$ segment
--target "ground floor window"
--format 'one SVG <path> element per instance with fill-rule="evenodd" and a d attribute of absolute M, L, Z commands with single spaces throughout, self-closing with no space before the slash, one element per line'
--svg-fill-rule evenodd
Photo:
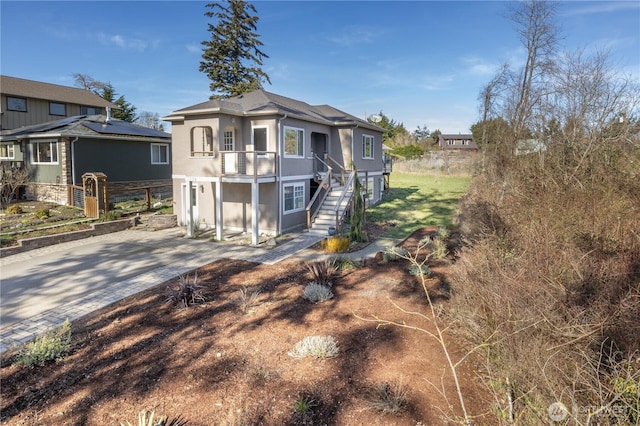
<path fill-rule="evenodd" d="M 31 150 L 32 157 L 31 159 L 33 164 L 58 164 L 58 146 L 57 142 L 53 141 L 42 141 L 40 142 L 32 142 L 31 145 L 32 149 Z"/>
<path fill-rule="evenodd" d="M 295 183 L 291 184 L 284 184 L 284 212 L 291 212 L 298 211 L 304 209 L 304 183 Z"/>
<path fill-rule="evenodd" d="M 1 144 L 0 147 L 0 159 L 14 159 L 15 155 L 14 144 Z"/>
<path fill-rule="evenodd" d="M 169 164 L 169 146 L 162 144 L 151 144 L 151 164 Z"/>

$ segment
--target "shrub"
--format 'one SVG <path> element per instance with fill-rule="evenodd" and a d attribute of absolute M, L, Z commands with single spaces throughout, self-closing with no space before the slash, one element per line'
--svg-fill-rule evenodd
<path fill-rule="evenodd" d="M 202 292 L 202 286 L 197 285 L 197 271 L 194 276 L 193 283 L 189 283 L 189 275 L 179 275 L 180 285 L 178 289 L 174 290 L 169 287 L 167 289 L 169 294 L 166 300 L 167 303 L 171 303 L 182 308 L 186 308 L 190 305 L 196 304 L 198 302 L 205 302 L 206 300 Z"/>
<path fill-rule="evenodd" d="M 338 236 L 332 236 L 332 237 L 325 239 L 322 244 L 323 250 L 330 253 L 340 253 L 345 252 L 349 249 L 351 241 L 348 237 Z"/>
<path fill-rule="evenodd" d="M 417 277 L 424 276 L 431 276 L 432 272 L 430 268 L 425 264 L 415 264 L 415 263 L 410 266 L 409 270 L 410 274 Z"/>
<path fill-rule="evenodd" d="M 5 213 L 8 215 L 17 215 L 22 214 L 25 212 L 24 211 L 20 205 L 16 204 L 12 204 L 7 208 Z"/>
<path fill-rule="evenodd" d="M 312 302 L 313 303 L 317 303 L 329 300 L 333 298 L 333 294 L 329 288 L 323 285 L 320 285 L 314 282 L 312 282 L 305 287 L 304 292 L 302 297 Z"/>
<path fill-rule="evenodd" d="M 312 357 L 317 359 L 322 358 L 329 358 L 338 356 L 339 350 L 337 344 L 332 336 L 307 336 L 296 344 L 292 350 L 288 352 L 289 356 L 296 358 Z"/>
<path fill-rule="evenodd" d="M 410 255 L 407 249 L 402 247 L 396 246 L 391 247 L 387 248 L 383 254 L 383 260 L 386 262 L 396 261 L 400 259 L 405 259 Z"/>
<path fill-rule="evenodd" d="M 180 416 L 176 418 L 169 420 L 166 416 L 162 416 L 158 419 L 154 419 L 155 413 L 154 411 L 150 411 L 143 410 L 138 415 L 138 421 L 137 426 L 183 426 L 187 425 L 187 421 Z M 127 420 L 126 425 L 122 422 L 120 426 L 134 426 L 129 422 Z"/>
<path fill-rule="evenodd" d="M 334 258 L 333 259 L 333 264 L 337 271 L 343 271 L 348 270 L 355 269 L 359 267 L 358 263 L 352 259 L 346 256 L 339 256 Z"/>
<path fill-rule="evenodd" d="M 109 211 L 105 213 L 100 217 L 100 221 L 106 222 L 120 219 L 122 215 L 122 211 L 110 210 Z"/>
<path fill-rule="evenodd" d="M 375 387 L 369 400 L 369 404 L 371 407 L 384 413 L 391 413 L 395 414 L 406 410 L 408 405 L 407 392 L 407 387 L 400 382 L 396 382 L 393 386 L 386 382 L 382 382 Z"/>
<path fill-rule="evenodd" d="M 34 212 L 35 217 L 41 220 L 44 220 L 50 217 L 50 210 L 45 208 L 46 209 L 39 209 Z"/>
<path fill-rule="evenodd" d="M 251 312 L 253 307 L 257 306 L 259 297 L 261 293 L 260 288 L 254 289 L 243 288 L 238 292 L 239 296 L 236 300 L 236 304 L 242 312 L 246 314 Z"/>
<path fill-rule="evenodd" d="M 68 318 L 61 326 L 53 330 L 47 332 L 37 337 L 34 341 L 29 343 L 20 351 L 18 359 L 19 364 L 28 366 L 37 365 L 41 366 L 48 362 L 62 359 L 70 351 L 71 337 L 71 325 Z"/>
<path fill-rule="evenodd" d="M 298 397 L 294 403 L 294 409 L 296 413 L 301 414 L 307 414 L 315 407 L 319 405 L 313 398 L 306 396 Z"/>
<path fill-rule="evenodd" d="M 326 259 L 324 260 L 305 264 L 307 270 L 311 273 L 312 279 L 316 283 L 322 285 L 328 286 L 332 286 L 332 279 L 336 271 L 334 263 L 332 259 Z"/>

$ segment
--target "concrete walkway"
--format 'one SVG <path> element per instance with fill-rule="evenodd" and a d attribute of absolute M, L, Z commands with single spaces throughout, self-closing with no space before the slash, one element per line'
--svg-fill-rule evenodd
<path fill-rule="evenodd" d="M 0 352 L 29 341 L 42 332 L 60 325 L 67 318 L 72 321 L 105 306 L 219 259 L 236 259 L 268 264 L 274 264 L 291 257 L 307 261 L 319 260 L 328 256 L 309 249 L 326 236 L 306 232 L 290 235 L 291 239 L 272 248 L 245 246 L 227 243 L 217 243 L 183 238 L 179 227 L 154 232 L 129 230 L 56 245 L 6 257 L 0 258 Z M 360 260 L 395 244 L 393 240 L 378 240 L 361 251 L 347 254 L 353 259 Z"/>

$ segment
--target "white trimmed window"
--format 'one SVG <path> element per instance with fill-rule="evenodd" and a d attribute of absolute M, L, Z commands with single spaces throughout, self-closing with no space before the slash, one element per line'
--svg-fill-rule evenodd
<path fill-rule="evenodd" d="M 285 157 L 304 157 L 304 130 L 299 128 L 285 127 L 284 130 L 284 149 Z"/>
<path fill-rule="evenodd" d="M 251 141 L 253 146 L 253 150 L 259 152 L 266 152 L 268 145 L 268 134 L 266 126 L 262 126 L 258 127 L 252 127 L 252 137 Z"/>
<path fill-rule="evenodd" d="M 192 128 L 191 137 L 191 157 L 212 156 L 213 154 L 213 135 L 211 127 L 201 126 L 203 127 L 196 127 Z"/>
<path fill-rule="evenodd" d="M 41 141 L 37 142 L 30 142 L 31 150 L 31 160 L 32 164 L 58 164 L 58 143 L 55 141 Z"/>
<path fill-rule="evenodd" d="M 234 137 L 235 137 L 233 128 L 229 128 L 224 130 L 223 135 L 223 151 L 233 151 L 235 146 Z"/>
<path fill-rule="evenodd" d="M 373 159 L 374 157 L 374 137 L 370 135 L 363 135 L 362 146 L 362 155 L 363 159 Z"/>
<path fill-rule="evenodd" d="M 369 201 L 373 201 L 374 199 L 374 178 L 368 178 L 367 183 L 367 198 Z"/>
<path fill-rule="evenodd" d="M 1 144 L 0 147 L 0 159 L 14 159 L 15 157 L 15 145 L 13 144 Z"/>
<path fill-rule="evenodd" d="M 62 103 L 49 102 L 49 113 L 50 115 L 61 116 L 66 116 L 66 105 Z"/>
<path fill-rule="evenodd" d="M 285 184 L 284 187 L 284 212 L 287 213 L 304 210 L 304 183 L 297 182 L 299 183 Z"/>
<path fill-rule="evenodd" d="M 165 144 L 151 144 L 151 164 L 160 165 L 169 164 L 169 146 Z"/>

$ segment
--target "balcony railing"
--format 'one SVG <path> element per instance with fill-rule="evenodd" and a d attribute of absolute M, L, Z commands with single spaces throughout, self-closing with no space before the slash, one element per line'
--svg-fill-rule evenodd
<path fill-rule="evenodd" d="M 271 177 L 276 175 L 276 170 L 277 164 L 275 152 L 253 151 L 221 151 L 219 156 L 221 175 L 226 176 L 252 177 L 256 178 L 261 177 Z"/>

